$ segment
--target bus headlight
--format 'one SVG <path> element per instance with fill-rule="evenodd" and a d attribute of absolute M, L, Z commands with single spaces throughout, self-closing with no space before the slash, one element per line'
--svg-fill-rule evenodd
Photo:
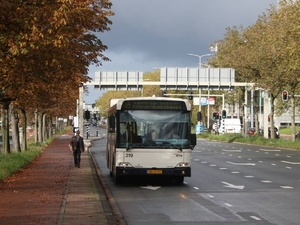
<path fill-rule="evenodd" d="M 132 167 L 132 165 L 128 162 L 119 162 L 118 166 L 123 167 Z"/>
<path fill-rule="evenodd" d="M 190 167 L 190 164 L 187 162 L 182 162 L 178 163 L 176 167 Z"/>

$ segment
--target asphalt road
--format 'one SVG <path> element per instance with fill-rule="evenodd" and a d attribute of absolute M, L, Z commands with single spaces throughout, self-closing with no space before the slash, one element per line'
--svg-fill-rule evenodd
<path fill-rule="evenodd" d="M 148 179 L 132 180 L 117 186 L 113 181 L 106 166 L 105 155 L 106 138 L 95 142 L 91 150 L 97 162 L 103 178 L 124 218 L 129 225 L 151 224 L 167 225 L 171 224 L 182 225 L 200 224 L 207 225 L 233 225 L 237 224 L 246 225 L 269 225 L 273 224 L 282 225 L 298 225 L 300 220 L 299 210 L 300 206 L 300 152 L 296 151 L 246 145 L 212 142 L 205 140 L 199 140 L 197 145 L 192 154 L 192 178 L 185 178 L 184 184 L 178 185 L 162 180 L 152 180 Z M 106 130 L 99 129 L 99 135 L 105 136 Z"/>

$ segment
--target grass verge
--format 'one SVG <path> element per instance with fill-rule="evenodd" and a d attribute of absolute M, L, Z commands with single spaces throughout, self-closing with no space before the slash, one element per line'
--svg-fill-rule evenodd
<path fill-rule="evenodd" d="M 222 134 L 220 135 L 208 134 L 205 133 L 197 136 L 199 138 L 203 138 L 211 140 L 215 140 L 221 142 L 226 142 L 230 143 L 235 142 L 240 143 L 257 145 L 262 146 L 267 146 L 287 149 L 300 150 L 300 141 L 296 139 L 295 143 L 290 140 L 280 139 L 267 139 L 261 136 L 257 135 L 250 136 L 244 137 L 240 134 Z"/>
<path fill-rule="evenodd" d="M 52 136 L 43 143 L 29 143 L 28 145 L 28 149 L 27 151 L 17 152 L 11 152 L 10 154 L 6 154 L 0 153 L 0 181 L 1 181 L 24 168 L 29 164 L 38 156 L 41 154 L 48 144 L 52 142 L 55 137 L 53 136 Z M 72 128 L 67 128 L 67 129 L 60 132 L 58 133 L 60 134 L 64 133 L 70 129 Z"/>

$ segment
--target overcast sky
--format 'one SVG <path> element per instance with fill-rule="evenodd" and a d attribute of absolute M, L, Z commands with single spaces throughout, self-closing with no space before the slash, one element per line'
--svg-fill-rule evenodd
<path fill-rule="evenodd" d="M 245 27 L 253 25 L 261 14 L 268 10 L 271 5 L 276 5 L 278 0 L 166 0 L 111 0 L 115 16 L 109 18 L 114 23 L 110 26 L 111 31 L 103 33 L 99 33 L 99 37 L 104 44 L 108 46 L 108 50 L 103 53 L 112 60 L 109 62 L 104 62 L 101 67 L 90 66 L 89 71 L 89 76 L 94 79 L 94 75 L 96 71 L 136 71 L 149 72 L 161 67 L 198 67 L 199 61 L 198 57 L 188 55 L 187 53 L 202 55 L 211 53 L 209 48 L 211 43 L 225 38 L 226 28 L 241 25 Z M 84 100 L 89 104 L 94 103 L 101 95 L 104 91 L 96 91 L 90 86 L 90 95 L 85 95 Z M 202 63 L 207 63 L 207 57 L 202 57 Z"/>

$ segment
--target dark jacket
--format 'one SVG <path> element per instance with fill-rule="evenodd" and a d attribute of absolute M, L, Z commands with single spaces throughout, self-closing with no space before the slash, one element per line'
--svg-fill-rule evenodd
<path fill-rule="evenodd" d="M 76 135 L 72 137 L 70 142 L 70 146 L 73 152 L 75 152 L 77 147 L 77 136 Z M 79 141 L 80 151 L 83 152 L 84 152 L 85 148 L 84 149 L 84 144 L 83 137 L 79 136 L 79 140 L 78 141 Z"/>

